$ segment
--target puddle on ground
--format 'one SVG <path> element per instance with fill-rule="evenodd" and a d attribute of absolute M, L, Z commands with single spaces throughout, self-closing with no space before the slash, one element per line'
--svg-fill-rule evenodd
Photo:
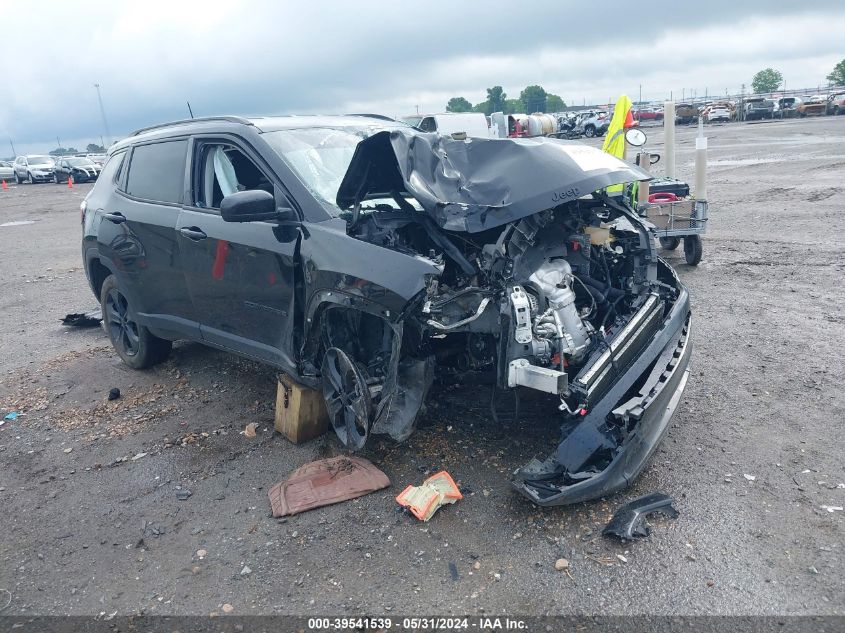
<path fill-rule="evenodd" d="M 17 221 L 12 221 L 0 224 L 0 227 L 6 227 L 26 225 L 30 225 L 36 222 L 32 220 L 19 220 Z"/>

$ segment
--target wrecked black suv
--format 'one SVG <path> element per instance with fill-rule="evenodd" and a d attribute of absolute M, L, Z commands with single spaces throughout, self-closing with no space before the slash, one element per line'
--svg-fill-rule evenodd
<path fill-rule="evenodd" d="M 91 287 L 102 304 L 105 327 L 118 354 L 130 367 L 144 368 L 165 358 L 174 339 L 190 339 L 272 364 L 305 385 L 323 390 L 333 427 L 347 448 L 361 448 L 371 433 L 385 433 L 400 441 L 411 433 L 436 372 L 488 371 L 502 390 L 534 390 L 560 418 L 561 440 L 546 459 L 534 459 L 513 473 L 513 487 L 539 505 L 558 505 L 587 500 L 624 487 L 640 472 L 665 431 L 686 384 L 691 351 L 689 294 L 657 252 L 648 226 L 622 199 L 603 193 L 611 185 L 647 179 L 648 173 L 593 148 L 555 139 L 457 139 L 430 134 L 375 116 L 335 117 L 212 118 L 178 122 L 142 130 L 115 145 L 96 185 L 83 204 L 83 258 Z"/>

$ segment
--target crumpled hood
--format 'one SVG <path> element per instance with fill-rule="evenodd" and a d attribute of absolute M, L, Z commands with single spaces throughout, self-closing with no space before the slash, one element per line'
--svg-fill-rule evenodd
<path fill-rule="evenodd" d="M 650 174 L 628 163 L 581 143 L 543 137 L 510 139 L 471 138 L 465 141 L 430 133 L 421 133 L 408 130 L 394 130 L 377 133 L 359 143 L 335 199 L 340 209 L 348 209 L 365 198 L 388 197 L 394 192 L 405 192 L 413 196 L 444 230 L 478 232 L 505 224 L 578 198 L 614 184 L 651 179 Z"/>

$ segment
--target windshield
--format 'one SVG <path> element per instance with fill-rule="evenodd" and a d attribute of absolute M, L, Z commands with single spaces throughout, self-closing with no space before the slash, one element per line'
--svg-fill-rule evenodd
<path fill-rule="evenodd" d="M 339 215 L 340 211 L 336 203 L 337 192 L 353 156 L 355 149 L 360 141 L 384 129 L 373 127 L 350 127 L 339 128 L 309 128 L 286 130 L 264 133 L 263 137 L 294 171 L 317 199 L 326 204 L 333 215 Z"/>
<path fill-rule="evenodd" d="M 89 166 L 94 165 L 93 161 L 87 158 L 71 158 L 66 160 L 70 165 L 76 167 Z"/>
<path fill-rule="evenodd" d="M 34 155 L 27 157 L 28 164 L 33 165 L 46 165 L 53 164 L 53 159 L 47 156 Z"/>

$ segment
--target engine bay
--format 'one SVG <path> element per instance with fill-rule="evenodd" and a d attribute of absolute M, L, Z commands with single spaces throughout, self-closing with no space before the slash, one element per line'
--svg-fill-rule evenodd
<path fill-rule="evenodd" d="M 613 339 L 650 298 L 656 306 L 674 298 L 674 290 L 655 279 L 651 244 L 623 207 L 601 196 L 576 200 L 485 232 L 472 234 L 443 231 L 404 197 L 395 196 L 391 203 L 363 204 L 348 217 L 350 236 L 416 257 L 426 257 L 443 266 L 442 276 L 427 278 L 425 293 L 404 323 L 402 356 L 435 358 L 438 368 L 457 371 L 493 370 L 499 389 L 530 388 L 559 396 L 561 411 L 574 415 L 586 410 L 598 394 L 586 388 L 582 373 L 601 352 L 610 350 Z"/>

